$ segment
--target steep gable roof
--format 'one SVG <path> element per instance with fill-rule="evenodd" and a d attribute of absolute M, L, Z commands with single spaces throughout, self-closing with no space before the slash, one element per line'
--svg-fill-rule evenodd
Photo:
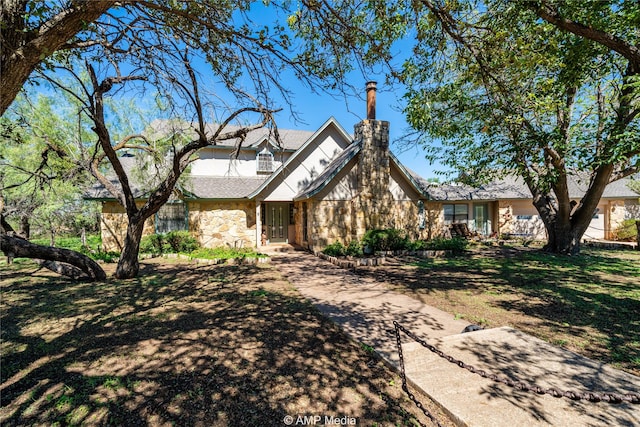
<path fill-rule="evenodd" d="M 294 197 L 294 200 L 301 200 L 312 197 L 324 189 L 342 170 L 355 156 L 362 155 L 362 143 L 359 141 L 353 143 L 326 167 L 327 168 L 304 189 L 299 194 Z M 423 186 L 418 181 L 419 177 L 415 176 L 389 151 L 390 162 L 394 165 L 417 192 L 427 198 L 428 194 L 424 190 Z"/>
<path fill-rule="evenodd" d="M 300 156 L 304 149 L 311 145 L 318 136 L 328 128 L 331 126 L 338 130 L 345 140 L 349 141 L 353 140 L 352 136 L 348 134 L 332 115 L 326 122 L 303 143 L 290 158 L 275 171 L 268 178 L 263 184 L 248 196 L 249 198 L 253 198 L 258 195 L 273 182 L 277 180 L 288 167 Z"/>
<path fill-rule="evenodd" d="M 361 150 L 361 146 L 358 142 L 354 142 L 330 163 L 319 176 L 314 179 L 311 183 L 294 197 L 294 201 L 305 199 L 312 197 L 323 189 Z"/>

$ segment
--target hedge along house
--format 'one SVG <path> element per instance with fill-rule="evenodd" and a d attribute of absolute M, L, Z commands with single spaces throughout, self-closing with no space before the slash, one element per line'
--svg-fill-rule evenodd
<path fill-rule="evenodd" d="M 280 130 L 280 145 L 267 128 L 248 134 L 241 149 L 234 157 L 235 144 L 211 146 L 201 150 L 189 173 L 176 189 L 174 197 L 145 223 L 145 235 L 176 230 L 189 230 L 204 247 L 229 246 L 260 246 L 277 243 L 290 243 L 314 250 L 336 241 L 346 242 L 361 238 L 368 229 L 393 227 L 406 230 L 412 238 L 425 238 L 434 234 L 433 221 L 428 221 L 428 195 L 416 179 L 389 151 L 389 122 L 375 120 L 376 84 L 370 81 L 367 85 L 367 119 L 355 125 L 355 136 L 350 136 L 334 118 L 330 118 L 315 132 Z M 121 250 L 126 228 L 126 217 L 123 207 L 98 183 L 84 197 L 102 202 L 101 232 L 104 250 Z M 135 157 L 122 157 L 121 162 L 132 171 L 136 162 Z M 157 133 L 169 132 L 161 121 L 151 125 Z M 140 188 L 135 193 L 137 199 L 144 200 L 145 191 Z M 144 182 L 145 177 L 138 177 L 138 182 Z"/>

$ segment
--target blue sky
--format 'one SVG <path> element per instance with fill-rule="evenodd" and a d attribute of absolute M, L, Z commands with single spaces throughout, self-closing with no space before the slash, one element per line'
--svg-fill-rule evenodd
<path fill-rule="evenodd" d="M 351 134 L 355 124 L 366 117 L 365 85 L 368 80 L 378 81 L 376 120 L 390 121 L 391 150 L 404 165 L 426 178 L 436 177 L 435 170 L 447 170 L 441 164 L 431 165 L 425 158 L 425 151 L 417 146 L 408 148 L 394 142 L 407 133 L 409 127 L 401 110 L 404 87 L 389 88 L 384 85 L 385 78 L 384 74 L 363 76 L 359 71 L 353 71 L 348 78 L 347 84 L 360 89 L 356 94 L 337 94 L 333 97 L 328 94 L 320 94 L 312 93 L 294 77 L 286 78 L 286 87 L 294 93 L 293 108 L 303 123 L 296 122 L 289 114 L 289 109 L 282 103 L 283 111 L 276 116 L 279 128 L 297 129 L 315 131 L 332 115 Z M 272 7 L 268 7 L 256 1 L 252 6 L 249 15 L 256 25 L 271 25 L 277 21 L 286 26 L 286 16 Z M 413 39 L 409 36 L 403 40 L 397 41 L 392 50 L 396 53 L 393 62 L 397 65 L 402 63 L 412 51 Z M 277 103 L 279 94 L 274 94 Z M 445 180 L 440 175 L 439 180 Z"/>
<path fill-rule="evenodd" d="M 287 109 L 276 115 L 279 128 L 298 129 L 316 131 L 331 115 L 344 127 L 347 132 L 353 133 L 353 126 L 366 117 L 365 86 L 366 81 L 362 80 L 361 86 L 362 90 L 360 99 L 354 95 L 345 97 L 341 96 L 335 98 L 327 94 L 314 94 L 300 84 L 293 82 L 288 86 L 295 94 L 294 107 L 303 123 L 296 123 L 291 117 Z M 395 142 L 406 133 L 409 127 L 403 114 L 399 111 L 402 91 L 392 92 L 384 88 L 384 76 L 379 77 L 376 108 L 376 119 L 390 122 L 391 149 L 404 165 L 426 178 L 435 177 L 436 169 L 444 170 L 442 165 L 430 165 L 425 158 L 424 150 L 417 146 L 410 148 L 403 147 Z"/>

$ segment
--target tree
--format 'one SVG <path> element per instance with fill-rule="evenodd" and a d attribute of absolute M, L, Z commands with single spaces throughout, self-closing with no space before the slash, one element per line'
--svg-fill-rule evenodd
<path fill-rule="evenodd" d="M 157 0 L 118 1 L 112 0 L 76 0 L 52 4 L 44 0 L 4 0 L 0 12 L 0 104 L 0 115 L 4 113 L 26 83 L 34 81 L 34 73 L 48 69 L 69 59 L 78 57 L 103 60 L 116 56 L 129 59 L 134 66 L 149 75 L 162 59 L 161 52 L 156 49 L 158 42 L 171 36 L 202 56 L 217 77 L 230 86 L 243 74 L 263 95 L 273 86 L 285 95 L 290 95 L 280 78 L 284 70 L 289 71 L 312 88 L 345 86 L 343 76 L 358 66 L 362 69 L 382 56 L 389 60 L 389 53 L 379 40 L 392 34 L 386 27 L 373 36 L 366 29 L 374 20 L 349 1 L 334 5 L 324 1 L 303 1 L 298 5 L 287 0 L 255 2 L 240 0 L 225 2 L 210 0 L 184 0 L 176 2 Z M 318 31 L 312 43 L 302 46 L 296 44 L 289 26 L 303 34 L 303 29 Z M 249 14 L 254 9 L 260 9 L 254 16 L 273 16 L 272 23 L 256 22 Z M 353 52 L 355 45 L 362 51 Z M 349 41 L 343 42 L 344 35 Z"/>
<path fill-rule="evenodd" d="M 138 271 L 137 253 L 144 220 L 153 214 L 170 196 L 177 181 L 198 149 L 223 139 L 237 138 L 239 142 L 250 129 L 273 122 L 270 91 L 276 89 L 288 100 L 288 93 L 280 74 L 286 69 L 313 87 L 341 85 L 341 77 L 353 68 L 353 61 L 327 60 L 328 52 L 333 58 L 352 55 L 332 40 L 345 24 L 337 9 L 310 4 L 305 12 L 319 25 L 325 22 L 326 37 L 320 48 L 301 52 L 292 43 L 290 30 L 278 23 L 271 26 L 255 23 L 248 15 L 252 2 L 185 1 L 179 2 L 147 1 L 73 1 L 52 6 L 46 1 L 15 0 L 2 3 L 0 95 L 0 112 L 4 113 L 26 82 L 49 81 L 58 91 L 72 96 L 81 107 L 82 116 L 91 122 L 96 143 L 91 149 L 80 144 L 81 164 L 97 178 L 126 209 L 129 222 L 124 248 L 116 274 L 119 278 L 134 277 Z M 140 208 L 137 204 L 128 177 L 117 155 L 120 149 L 138 149 L 149 153 L 153 151 L 142 136 L 132 134 L 114 141 L 105 111 L 105 103 L 118 89 L 136 84 L 142 93 L 148 93 L 150 85 L 164 102 L 169 102 L 172 115 L 193 123 L 194 135 L 190 141 L 172 147 L 169 171 Z M 243 101 L 245 105 L 225 116 L 216 130 L 210 135 L 205 127 L 205 113 L 216 114 L 203 99 L 198 82 L 199 77 L 189 62 L 194 58 L 206 61 L 228 96 Z M 290 2 L 263 2 L 269 10 L 289 16 L 289 24 L 294 25 L 300 10 L 289 10 Z M 245 113 L 257 114 L 259 119 L 237 131 L 226 133 L 225 126 Z M 76 88 L 69 87 L 55 78 L 55 72 L 65 70 L 74 77 Z M 108 161 L 118 179 L 118 184 L 112 183 L 104 174 L 102 161 Z M 77 63 L 86 62 L 86 80 L 78 74 Z"/>
<path fill-rule="evenodd" d="M 93 211 L 91 207 L 82 202 L 81 196 L 89 176 L 72 160 L 77 154 L 74 143 L 68 139 L 69 128 L 73 129 L 73 123 L 55 111 L 54 100 L 41 95 L 32 102 L 22 99 L 15 104 L 11 114 L 0 119 L 0 196 L 5 204 L 1 212 L 8 220 L 12 218 L 18 221 L 18 234 L 29 240 L 31 228 L 50 231 L 52 246 L 59 228 L 75 228 L 80 212 Z M 91 221 L 82 223 L 80 227 L 91 226 Z"/>
<path fill-rule="evenodd" d="M 13 119 L 6 117 L 0 118 L 0 250 L 6 254 L 10 260 L 17 256 L 27 256 L 41 259 L 41 265 L 59 273 L 75 278 L 87 278 L 93 280 L 101 280 L 107 277 L 100 266 L 85 255 L 72 251 L 35 245 L 27 241 L 33 223 L 51 231 L 52 246 L 55 232 L 66 220 L 73 217 L 67 201 L 74 195 L 79 196 L 78 186 L 83 180 L 83 174 L 76 164 L 69 159 L 73 154 L 65 144 L 64 127 L 60 127 L 60 117 L 52 111 L 52 104 L 48 99 L 41 97 L 33 104 L 21 103 Z M 19 229 L 17 234 L 9 222 L 11 217 L 19 218 Z"/>
<path fill-rule="evenodd" d="M 435 137 L 443 140 L 443 148 L 429 147 L 432 155 L 443 158 L 444 162 L 471 177 L 491 177 L 497 174 L 515 173 L 523 178 L 533 195 L 533 202 L 549 234 L 546 250 L 574 255 L 579 252 L 581 238 L 588 227 L 606 184 L 637 172 L 640 166 L 640 59 L 638 25 L 640 18 L 640 6 L 634 2 L 602 1 L 593 2 L 503 1 L 441 3 L 422 0 L 413 12 L 417 43 L 412 56 L 405 65 L 403 76 L 408 86 L 406 110 L 410 124 L 429 139 Z M 568 179 L 572 174 L 587 175 L 588 189 L 577 205 L 569 198 Z"/>

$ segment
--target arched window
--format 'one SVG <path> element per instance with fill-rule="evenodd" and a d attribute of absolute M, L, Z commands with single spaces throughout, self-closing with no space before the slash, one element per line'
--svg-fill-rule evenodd
<path fill-rule="evenodd" d="M 258 153 L 257 160 L 257 173 L 269 173 L 273 172 L 273 154 L 265 147 L 262 151 Z"/>

